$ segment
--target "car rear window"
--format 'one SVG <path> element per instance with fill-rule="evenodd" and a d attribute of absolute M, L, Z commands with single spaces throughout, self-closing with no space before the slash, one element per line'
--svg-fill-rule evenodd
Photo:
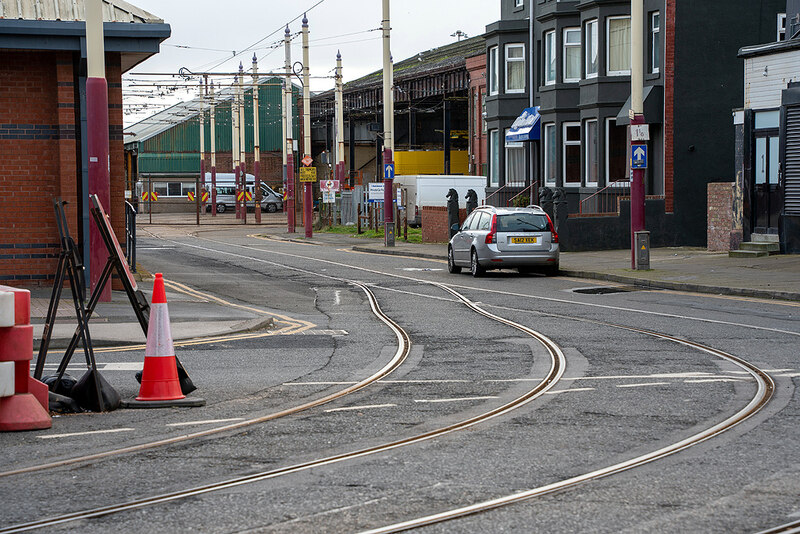
<path fill-rule="evenodd" d="M 497 216 L 497 232 L 535 232 L 548 230 L 547 218 L 544 214 L 524 213 L 517 213 L 513 214 Z"/>

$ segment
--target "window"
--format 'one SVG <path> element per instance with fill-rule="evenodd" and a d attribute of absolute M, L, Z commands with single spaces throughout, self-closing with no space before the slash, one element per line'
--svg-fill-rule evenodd
<path fill-rule="evenodd" d="M 506 71 L 505 88 L 505 93 L 520 93 L 525 91 L 525 52 L 523 44 L 507 44 L 505 48 Z"/>
<path fill-rule="evenodd" d="M 555 31 L 550 31 L 545 33 L 544 37 L 545 45 L 544 75 L 545 85 L 551 85 L 556 83 L 556 46 Z"/>
<path fill-rule="evenodd" d="M 505 185 L 510 186 L 525 186 L 525 146 L 523 142 L 513 142 L 505 141 Z M 508 128 L 505 133 L 508 133 Z"/>
<path fill-rule="evenodd" d="M 606 120 L 606 142 L 605 146 L 606 164 L 606 186 L 610 185 L 612 182 L 622 180 L 626 181 L 630 178 L 627 173 L 628 149 L 628 138 L 626 126 L 617 126 L 615 119 L 610 118 Z"/>
<path fill-rule="evenodd" d="M 581 128 L 580 123 L 563 123 L 563 186 L 580 186 L 581 182 Z"/>
<path fill-rule="evenodd" d="M 786 38 L 786 13 L 779 13 L 777 16 L 777 41 L 784 41 Z"/>
<path fill-rule="evenodd" d="M 181 196 L 181 182 L 172 182 L 167 184 L 167 196 Z"/>
<path fill-rule="evenodd" d="M 477 219 L 477 224 L 475 229 L 480 230 L 490 230 L 492 216 L 486 212 L 481 212 L 479 221 Z"/>
<path fill-rule="evenodd" d="M 499 186 L 499 150 L 498 129 L 489 130 L 489 154 L 490 160 L 489 164 L 490 180 L 490 186 L 495 187 Z"/>
<path fill-rule="evenodd" d="M 524 0 L 515 0 L 515 7 L 520 7 L 524 6 Z"/>
<path fill-rule="evenodd" d="M 630 17 L 610 17 L 607 21 L 608 26 L 607 33 L 607 71 L 608 75 L 630 75 L 631 63 L 631 26 Z"/>
<path fill-rule="evenodd" d="M 581 35 L 580 28 L 566 28 L 563 34 L 563 81 L 567 83 L 580 81 L 581 75 Z"/>
<path fill-rule="evenodd" d="M 585 122 L 585 177 L 587 187 L 597 187 L 598 183 L 599 169 L 599 160 L 598 129 L 598 120 L 589 120 Z"/>
<path fill-rule="evenodd" d="M 489 49 L 489 70 L 489 95 L 497 95 L 499 90 L 498 83 L 498 76 L 497 47 L 493 47 Z"/>
<path fill-rule="evenodd" d="M 650 16 L 650 36 L 649 40 L 650 52 L 649 56 L 650 62 L 650 73 L 659 73 L 660 69 L 660 51 L 661 47 L 660 42 L 660 12 L 653 12 Z"/>
<path fill-rule="evenodd" d="M 557 158 L 556 141 L 556 131 L 554 123 L 543 124 L 543 135 L 544 171 L 545 185 L 551 186 L 555 186 L 556 182 L 556 162 Z"/>
<path fill-rule="evenodd" d="M 160 197 L 177 197 L 186 196 L 188 192 L 195 192 L 195 183 L 167 182 L 152 182 L 152 191 L 156 193 Z"/>
<path fill-rule="evenodd" d="M 597 18 L 586 23 L 585 30 L 585 66 L 586 78 L 590 78 L 597 77 L 598 73 L 598 38 L 597 27 L 598 25 Z"/>

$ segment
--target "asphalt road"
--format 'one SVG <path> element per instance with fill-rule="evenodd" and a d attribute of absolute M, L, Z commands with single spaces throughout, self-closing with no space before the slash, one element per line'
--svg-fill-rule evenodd
<path fill-rule="evenodd" d="M 595 281 L 522 275 L 509 271 L 491 272 L 482 278 L 448 274 L 442 261 L 356 253 L 348 250 L 250 237 L 239 229 L 206 231 L 193 237 L 171 230 L 143 239 L 139 262 L 149 270 L 208 294 L 315 325 L 303 334 L 271 335 L 185 347 L 178 353 L 207 401 L 206 407 L 67 416 L 69 433 L 107 432 L 58 437 L 65 426 L 42 433 L 0 434 L 0 527 L 150 497 L 354 451 L 431 431 L 479 415 L 524 394 L 546 376 L 552 361 L 540 343 L 512 327 L 475 313 L 435 283 L 448 285 L 489 312 L 538 331 L 559 345 L 567 362 L 564 375 L 545 395 L 490 421 L 415 444 L 156 505 L 46 528 L 48 532 L 359 532 L 504 496 L 580 475 L 660 449 L 717 424 L 747 405 L 757 392 L 756 381 L 740 367 L 695 348 L 627 329 L 644 329 L 700 343 L 737 356 L 766 371 L 776 383 L 774 396 L 763 410 L 725 433 L 663 459 L 570 489 L 420 529 L 429 532 L 755 532 L 800 519 L 800 465 L 798 461 L 800 400 L 794 390 L 800 376 L 797 354 L 800 305 L 659 291 L 626 291 L 587 295 L 574 290 L 598 287 Z M 12 469 L 164 438 L 262 416 L 321 397 L 367 377 L 391 359 L 398 345 L 394 334 L 370 311 L 364 291 L 350 282 L 367 283 L 385 313 L 408 332 L 413 345 L 407 359 L 387 378 L 329 404 L 253 426 L 139 452 L 24 474 L 1 476 Z M 97 358 L 122 368 L 143 358 L 141 350 L 100 353 Z M 110 373 L 123 398 L 135 395 L 138 384 Z"/>

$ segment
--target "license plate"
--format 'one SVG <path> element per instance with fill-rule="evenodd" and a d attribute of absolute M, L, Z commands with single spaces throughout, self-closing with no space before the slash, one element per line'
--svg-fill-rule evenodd
<path fill-rule="evenodd" d="M 512 237 L 511 240 L 512 244 L 534 244 L 538 243 L 538 237 Z"/>

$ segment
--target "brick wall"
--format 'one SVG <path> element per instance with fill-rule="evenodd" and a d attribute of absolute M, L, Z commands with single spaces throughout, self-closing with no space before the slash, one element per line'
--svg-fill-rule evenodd
<path fill-rule="evenodd" d="M 447 243 L 450 238 L 448 220 L 447 207 L 437 206 L 424 206 L 422 210 L 421 227 L 422 225 L 422 241 L 428 243 Z M 459 224 L 463 223 L 467 214 L 465 209 L 459 209 Z"/>
<path fill-rule="evenodd" d="M 664 21 L 665 29 L 663 33 L 664 37 L 664 138 L 664 175 L 665 197 L 665 211 L 672 214 L 674 210 L 674 101 L 675 57 L 675 32 L 676 10 L 676 0 L 666 0 Z"/>
<path fill-rule="evenodd" d="M 78 196 L 80 179 L 78 110 L 79 106 L 74 56 L 71 52 L 0 50 L 0 283 L 26 286 L 51 284 L 55 274 L 59 250 L 59 245 L 52 200 L 57 196 L 69 202 L 66 212 L 71 235 L 77 241 L 79 237 L 79 209 Z M 108 54 L 106 59 L 109 90 L 110 155 L 111 161 L 111 206 L 106 207 L 118 238 L 124 244 L 124 155 L 122 141 L 122 118 L 121 71 L 119 54 Z"/>
<path fill-rule="evenodd" d="M 735 219 L 736 184 L 732 182 L 722 182 L 720 183 L 708 183 L 707 188 L 708 205 L 707 210 L 707 247 L 709 251 L 725 251 L 737 249 L 742 239 L 742 228 L 736 228 Z"/>

